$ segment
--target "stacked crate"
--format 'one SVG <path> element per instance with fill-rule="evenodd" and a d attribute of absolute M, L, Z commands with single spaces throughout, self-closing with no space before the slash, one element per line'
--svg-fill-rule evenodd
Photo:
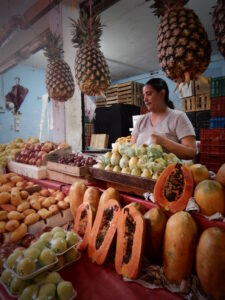
<path fill-rule="evenodd" d="M 110 106 L 113 104 L 128 104 L 135 105 L 140 107 L 143 103 L 143 94 L 142 90 L 144 85 L 133 81 L 129 81 L 129 82 L 122 83 L 110 86 L 107 90 L 105 94 L 106 98 L 104 99 L 101 97 L 97 99 L 96 100 L 96 107 L 101 107 Z"/>
<path fill-rule="evenodd" d="M 90 144 L 92 134 L 94 134 L 94 124 L 92 123 L 85 123 L 85 129 L 84 127 L 85 133 L 85 148 L 87 148 L 91 145 Z"/>
<path fill-rule="evenodd" d="M 193 81 L 191 84 L 190 92 L 191 96 L 190 97 L 186 97 L 182 99 L 182 110 L 186 113 L 192 124 L 195 130 L 196 134 L 196 139 L 199 140 L 200 138 L 200 130 L 203 128 L 209 128 L 210 112 L 211 103 L 210 98 L 210 86 L 209 84 L 205 84 L 199 81 Z"/>
<path fill-rule="evenodd" d="M 216 78 L 212 78 L 211 81 L 210 91 L 211 95 L 210 125 L 210 129 L 201 130 L 200 156 L 200 162 L 208 167 L 211 171 L 217 172 L 219 168 L 225 161 L 225 77 L 220 77 Z"/>

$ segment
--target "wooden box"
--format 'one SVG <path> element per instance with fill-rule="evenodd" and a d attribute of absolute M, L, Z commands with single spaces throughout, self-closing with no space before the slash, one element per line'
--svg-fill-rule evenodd
<path fill-rule="evenodd" d="M 72 153 L 72 150 L 70 146 L 67 147 L 58 149 L 57 149 L 53 151 L 52 151 L 45 156 L 43 160 L 42 165 L 46 165 L 48 160 L 52 160 L 61 155 L 68 154 Z"/>
<path fill-rule="evenodd" d="M 196 97 L 194 96 L 190 97 L 187 97 L 182 99 L 182 110 L 185 112 L 191 112 L 196 111 Z"/>
<path fill-rule="evenodd" d="M 79 167 L 69 165 L 65 164 L 58 163 L 53 161 L 48 161 L 47 164 L 47 169 L 50 170 L 74 176 L 78 176 L 79 177 L 84 176 L 88 174 L 88 168 L 87 166 Z"/>
<path fill-rule="evenodd" d="M 202 81 L 198 80 L 195 81 L 195 95 L 210 94 L 210 78 L 207 78 L 209 82 L 207 83 L 203 83 Z"/>
<path fill-rule="evenodd" d="M 10 172 L 12 172 L 25 176 L 36 179 L 43 179 L 47 178 L 47 167 L 45 166 L 36 167 L 36 166 L 20 163 L 13 161 L 9 161 L 8 164 L 8 168 Z"/>
<path fill-rule="evenodd" d="M 201 111 L 210 110 L 211 106 L 211 102 L 210 93 L 206 93 L 208 94 L 204 94 L 196 96 L 196 111 Z"/>
<path fill-rule="evenodd" d="M 91 167 L 93 168 L 89 168 L 89 171 L 92 177 L 99 180 L 106 181 L 108 186 L 111 186 L 119 190 L 119 191 L 123 191 L 128 193 L 132 193 L 140 195 L 142 195 L 146 192 L 153 192 L 154 186 L 156 181 L 151 179 L 143 178 L 139 176 L 130 175 L 126 174 L 118 173 L 95 168 Z"/>
<path fill-rule="evenodd" d="M 108 148 L 108 145 L 109 135 L 105 134 L 92 134 L 91 136 L 90 147 L 93 149 L 103 149 Z"/>
<path fill-rule="evenodd" d="M 88 180 L 88 178 L 84 177 L 80 177 L 72 175 L 66 174 L 59 172 L 47 169 L 47 177 L 48 179 L 57 181 L 68 184 L 73 184 L 75 182 L 82 182 L 86 184 L 87 184 Z"/>

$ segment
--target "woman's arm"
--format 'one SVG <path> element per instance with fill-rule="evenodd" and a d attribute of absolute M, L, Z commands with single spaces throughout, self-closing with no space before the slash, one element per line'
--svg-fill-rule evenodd
<path fill-rule="evenodd" d="M 168 152 L 171 152 L 178 156 L 181 159 L 193 159 L 196 157 L 197 153 L 196 141 L 194 136 L 187 136 L 181 139 L 181 144 L 175 142 L 158 133 L 154 133 L 150 136 L 152 137 L 152 142 L 153 142 L 160 145 L 168 150 Z"/>
<path fill-rule="evenodd" d="M 137 137 L 135 136 L 131 136 L 130 144 L 132 145 L 136 143 L 137 139 Z"/>

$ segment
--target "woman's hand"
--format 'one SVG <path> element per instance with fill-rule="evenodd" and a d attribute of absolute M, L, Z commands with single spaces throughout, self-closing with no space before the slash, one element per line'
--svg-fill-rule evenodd
<path fill-rule="evenodd" d="M 194 159 L 196 156 L 197 152 L 196 141 L 194 136 L 189 136 L 185 137 L 181 140 L 181 144 L 180 144 L 169 139 L 163 134 L 158 133 L 154 132 L 151 136 L 151 142 L 155 144 L 161 145 L 163 147 L 169 152 L 173 153 L 179 157 L 181 159 Z"/>

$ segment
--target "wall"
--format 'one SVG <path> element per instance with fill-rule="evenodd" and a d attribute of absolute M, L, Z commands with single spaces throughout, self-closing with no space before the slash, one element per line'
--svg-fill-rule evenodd
<path fill-rule="evenodd" d="M 33 68 L 21 65 L 18 65 L 2 75 L 4 79 L 4 95 L 11 91 L 12 87 L 16 84 L 15 77 L 20 77 L 21 81 L 20 82 L 21 85 L 29 89 L 29 91 L 25 99 L 20 108 L 21 115 L 20 120 L 20 131 L 16 132 L 14 129 L 14 118 L 12 112 L 5 110 L 5 113 L 0 113 L 0 143 L 7 143 L 13 139 L 20 137 L 25 139 L 29 136 L 34 136 L 39 137 L 40 127 L 40 123 L 42 104 L 41 100 L 38 100 L 37 97 L 42 95 L 46 93 L 45 82 L 45 74 L 44 70 L 38 69 L 33 69 Z"/>
<path fill-rule="evenodd" d="M 66 136 L 66 142 L 72 146 L 73 151 L 82 151 L 82 120 L 81 97 L 81 93 L 76 82 L 75 84 L 75 92 L 72 98 L 65 103 L 65 114 Z M 71 22 L 69 18 L 73 18 L 74 19 L 78 18 L 79 14 L 77 9 L 71 9 L 71 6 L 66 6 L 62 5 L 62 16 L 63 32 L 64 54 L 64 58 L 71 68 L 72 73 L 74 76 L 74 64 L 76 52 L 72 45 L 71 40 Z"/>

